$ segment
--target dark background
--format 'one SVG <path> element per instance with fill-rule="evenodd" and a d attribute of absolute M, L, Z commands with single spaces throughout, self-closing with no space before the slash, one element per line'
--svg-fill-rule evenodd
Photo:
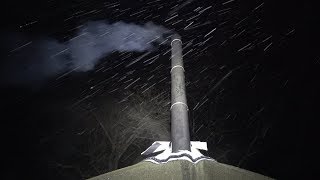
<path fill-rule="evenodd" d="M 308 1 L 266 1 L 261 7 L 254 11 L 263 1 L 235 1 L 222 6 L 223 1 L 210 1 L 206 0 L 192 1 L 177 12 L 183 21 L 174 25 L 164 21 L 169 17 L 170 7 L 183 2 L 161 0 L 140 16 L 131 15 L 146 6 L 147 1 L 113 1 L 120 6 L 112 8 L 104 7 L 104 3 L 112 3 L 100 0 L 90 1 L 53 1 L 31 1 L 25 2 L 11 1 L 2 6 L 2 20 L 1 24 L 2 38 L 11 32 L 22 32 L 28 37 L 47 36 L 65 41 L 76 33 L 71 29 L 87 21 L 106 19 L 110 22 L 122 20 L 139 24 L 151 21 L 177 31 L 185 42 L 198 36 L 192 46 L 183 50 L 195 49 L 185 59 L 188 100 L 190 110 L 191 132 L 192 140 L 208 141 L 209 150 L 206 155 L 215 158 L 220 162 L 233 165 L 279 179 L 315 178 L 318 174 L 316 167 L 316 147 L 318 143 L 317 122 L 319 118 L 318 108 L 320 64 L 317 23 L 319 19 L 315 13 L 316 7 Z M 67 108 L 93 92 L 89 88 L 117 73 L 124 74 L 131 70 L 137 70 L 129 76 L 133 78 L 141 77 L 140 84 L 153 74 L 157 77 L 150 83 L 160 81 L 163 77 L 168 77 L 165 81 L 158 83 L 152 91 L 154 96 L 161 93 L 168 94 L 170 89 L 168 67 L 170 66 L 169 55 L 163 55 L 153 65 L 145 68 L 141 62 L 127 70 L 123 65 L 100 74 L 93 71 L 82 73 L 73 73 L 59 80 L 54 77 L 32 87 L 6 84 L 1 84 L 1 108 L 3 112 L 1 118 L 3 159 L 2 163 L 5 167 L 5 179 L 81 179 L 100 174 L 95 171 L 91 171 L 85 158 L 79 155 L 76 145 L 88 142 L 81 138 L 75 138 L 74 135 L 85 127 L 84 118 Z M 99 92 L 80 103 L 89 104 L 96 101 L 103 94 L 112 99 L 118 99 L 124 96 L 125 84 L 106 83 L 99 86 Z M 185 20 L 195 15 L 191 11 L 200 6 L 204 7 L 214 6 L 195 19 L 195 23 L 204 23 L 209 20 L 211 24 L 187 31 L 181 30 L 190 23 Z M 204 41 L 203 36 L 214 28 L 218 27 L 215 36 L 203 46 L 195 46 L 195 43 Z M 2 41 L 2 57 L 7 57 L 10 51 L 7 42 Z M 115 53 L 100 62 L 119 60 L 119 54 Z M 135 160 L 122 160 L 118 167 L 123 167 L 133 164 Z M 83 14 L 69 20 L 64 20 L 81 9 Z M 224 8 L 231 8 L 229 15 L 219 15 Z M 253 41 L 253 46 L 243 51 L 237 51 L 249 43 Z M 141 148 L 141 152 L 150 145 L 152 141 L 147 141 Z M 159 54 L 167 51 L 169 47 L 159 47 Z M 137 87 L 129 91 L 139 94 L 142 90 Z M 117 17 L 119 12 L 116 8 L 129 10 Z M 119 88 L 117 94 L 106 93 L 115 88 Z M 84 175 L 77 170 L 87 168 L 88 172 Z M 96 13 L 84 14 L 97 9 L 102 11 Z M 245 28 L 245 32 L 235 37 L 231 36 L 240 33 Z M 271 39 L 266 42 L 261 42 L 271 35 Z M 2 58 L 2 65 L 9 58 Z M 134 53 L 131 57 L 137 57 L 140 53 Z M 164 65 L 152 72 L 160 64 Z M 194 110 L 198 103 L 202 105 Z M 72 167 L 81 167 L 76 170 Z M 226 21 L 226 26 L 221 24 Z"/>

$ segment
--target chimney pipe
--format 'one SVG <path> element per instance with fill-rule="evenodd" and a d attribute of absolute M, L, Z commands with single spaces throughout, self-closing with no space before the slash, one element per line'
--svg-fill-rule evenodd
<path fill-rule="evenodd" d="M 172 152 L 177 152 L 180 150 L 186 150 L 190 151 L 190 136 L 189 131 L 188 110 L 185 86 L 185 80 L 183 63 L 182 54 L 182 43 L 181 38 L 178 34 L 173 34 L 171 42 L 171 67 L 172 65 L 171 72 L 171 106 L 170 111 L 171 109 L 171 132 Z"/>

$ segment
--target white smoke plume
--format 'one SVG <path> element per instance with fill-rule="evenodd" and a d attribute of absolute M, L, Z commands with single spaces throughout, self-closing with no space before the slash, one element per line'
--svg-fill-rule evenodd
<path fill-rule="evenodd" d="M 165 35 L 171 31 L 167 29 L 151 22 L 149 22 L 143 25 L 139 25 L 131 23 L 119 22 L 109 24 L 104 21 L 92 21 L 85 24 L 79 28 L 77 35 L 65 42 L 58 42 L 57 40 L 48 38 L 43 38 L 30 41 L 25 47 L 21 47 L 11 50 L 10 55 L 7 59 L 7 63 L 2 66 L 3 68 L 1 77 L 10 83 L 27 84 L 32 84 L 46 80 L 49 77 L 54 77 L 62 73 L 72 70 L 82 72 L 92 70 L 101 58 L 105 57 L 113 51 L 126 52 L 137 52 L 152 51 L 155 44 L 159 44 L 165 40 Z"/>

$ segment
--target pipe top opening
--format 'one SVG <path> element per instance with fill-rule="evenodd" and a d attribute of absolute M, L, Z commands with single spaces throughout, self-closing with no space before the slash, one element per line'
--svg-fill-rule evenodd
<path fill-rule="evenodd" d="M 172 47 L 172 43 L 175 41 L 180 41 L 182 45 L 181 36 L 177 34 L 173 34 L 171 38 L 171 45 Z"/>

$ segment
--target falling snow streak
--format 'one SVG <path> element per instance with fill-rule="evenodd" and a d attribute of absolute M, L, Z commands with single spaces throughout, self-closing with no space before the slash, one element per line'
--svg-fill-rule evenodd
<path fill-rule="evenodd" d="M 212 30 L 203 37 L 206 37 L 216 30 L 216 28 L 215 28 Z"/>
<path fill-rule="evenodd" d="M 29 42 L 18 47 L 10 51 L 10 53 L 16 52 L 17 51 L 28 46 L 28 45 L 32 44 L 32 41 Z"/>
<path fill-rule="evenodd" d="M 155 83 L 153 84 L 147 88 L 143 91 L 141 92 L 144 93 L 150 89 L 151 88 L 155 86 L 157 84 Z"/>
<path fill-rule="evenodd" d="M 264 49 L 264 51 L 267 51 L 272 44 L 272 41 L 271 43 L 267 45 Z"/>
<path fill-rule="evenodd" d="M 228 5 L 226 4 L 231 3 L 235 1 L 236 0 L 231 0 L 221 3 L 224 5 Z"/>
<path fill-rule="evenodd" d="M 125 66 L 128 67 L 129 67 L 135 63 L 139 61 L 150 54 L 150 52 L 148 52 L 144 54 L 134 60 L 127 65 Z"/>
<path fill-rule="evenodd" d="M 137 79 L 124 88 L 124 89 L 128 89 L 128 88 L 140 79 L 141 78 L 137 78 Z"/>

